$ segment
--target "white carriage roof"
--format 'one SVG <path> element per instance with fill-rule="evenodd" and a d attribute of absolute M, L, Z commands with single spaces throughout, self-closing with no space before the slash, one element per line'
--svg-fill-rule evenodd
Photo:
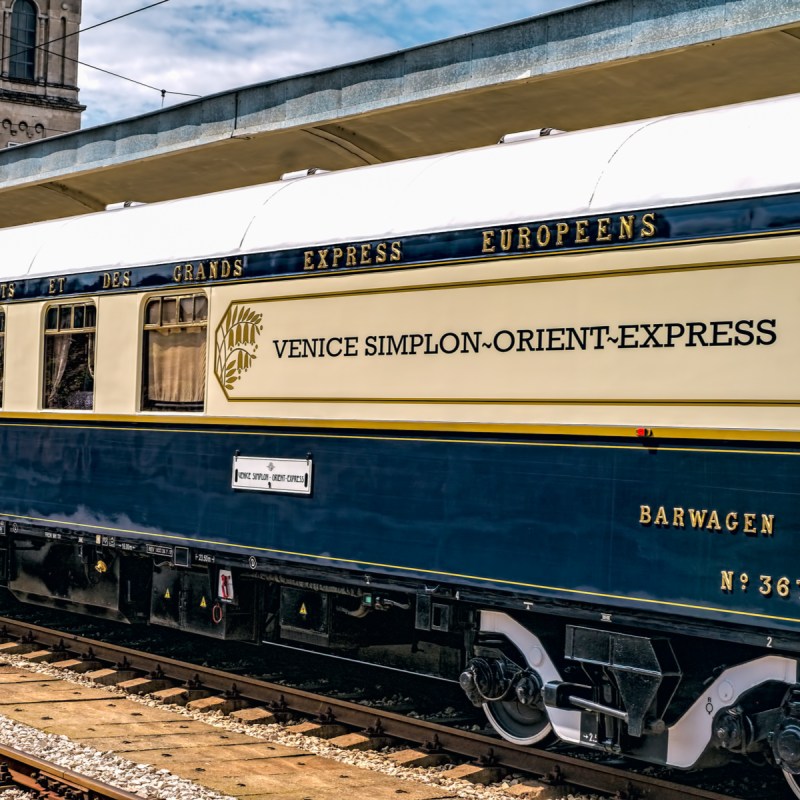
<path fill-rule="evenodd" d="M 30 277 L 102 270 L 362 240 L 384 240 L 412 234 L 662 207 L 739 197 L 800 191 L 800 161 L 795 154 L 800 135 L 800 94 L 787 97 L 429 157 L 309 176 L 241 189 L 0 230 L 0 281 Z"/>

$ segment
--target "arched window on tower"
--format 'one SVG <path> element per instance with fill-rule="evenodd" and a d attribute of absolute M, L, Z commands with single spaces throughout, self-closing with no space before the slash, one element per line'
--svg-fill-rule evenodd
<path fill-rule="evenodd" d="M 11 79 L 34 80 L 35 76 L 36 26 L 37 15 L 36 7 L 31 0 L 16 0 L 13 6 L 11 24 L 10 63 L 10 75 Z"/>

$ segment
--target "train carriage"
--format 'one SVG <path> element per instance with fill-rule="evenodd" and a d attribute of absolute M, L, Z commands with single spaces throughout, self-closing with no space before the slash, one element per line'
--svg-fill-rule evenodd
<path fill-rule="evenodd" d="M 19 600 L 232 639 L 284 643 L 456 678 L 504 738 L 533 745 L 548 736 L 687 769 L 761 751 L 783 771 L 797 796 L 800 767 L 800 566 L 798 562 L 800 401 L 800 163 L 796 157 L 800 95 L 575 133 L 538 131 L 476 150 L 333 173 L 310 170 L 267 185 L 1 230 L 0 575 Z"/>

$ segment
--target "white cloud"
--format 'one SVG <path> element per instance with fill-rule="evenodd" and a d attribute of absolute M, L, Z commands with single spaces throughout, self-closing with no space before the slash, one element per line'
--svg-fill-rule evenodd
<path fill-rule="evenodd" d="M 467 0 L 269 0 L 173 0 L 85 33 L 80 40 L 79 60 L 154 87 L 145 88 L 84 66 L 79 67 L 80 101 L 88 106 L 82 118 L 85 127 L 157 110 L 163 105 L 159 89 L 166 89 L 165 105 L 190 99 L 174 93 L 204 95 L 341 64 L 519 19 L 569 5 L 565 0 L 507 0 L 503 5 Z M 149 0 L 84 0 L 82 28 L 145 6 Z"/>

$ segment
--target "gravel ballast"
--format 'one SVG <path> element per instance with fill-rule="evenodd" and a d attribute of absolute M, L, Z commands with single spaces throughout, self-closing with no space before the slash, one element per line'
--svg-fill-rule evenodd
<path fill-rule="evenodd" d="M 63 767 L 154 800 L 231 800 L 230 796 L 224 795 L 177 776 L 164 769 L 158 769 L 124 759 L 111 752 L 102 752 L 72 741 L 63 735 L 49 734 L 0 715 L 0 741 Z M 476 800 L 518 800 L 520 795 L 508 791 L 521 782 L 523 776 L 511 776 L 502 783 L 482 786 L 448 777 L 449 765 L 436 768 L 419 768 L 401 767 L 389 758 L 388 752 L 342 750 L 322 739 L 290 732 L 281 724 L 249 726 L 220 714 L 195 712 L 179 706 L 169 706 L 174 713 L 262 741 L 267 741 L 298 749 L 346 764 L 383 773 L 397 778 L 440 787 L 454 797 Z M 113 687 L 101 687 L 79 674 L 66 672 L 43 664 L 30 662 L 19 656 L 5 655 L 0 658 L 0 663 L 79 685 L 103 688 L 112 696 L 120 696 L 147 706 L 164 708 L 163 704 L 146 695 L 131 695 Z M 562 800 L 600 800 L 596 795 L 565 794 Z M 4 800 L 11 796 L 0 792 Z"/>

